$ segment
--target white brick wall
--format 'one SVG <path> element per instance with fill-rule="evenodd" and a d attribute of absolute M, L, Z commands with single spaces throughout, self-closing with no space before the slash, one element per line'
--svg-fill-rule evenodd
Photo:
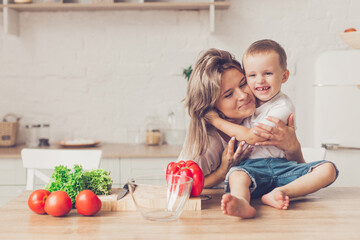
<path fill-rule="evenodd" d="M 316 56 L 323 51 L 348 48 L 336 35 L 348 27 L 360 28 L 360 3 L 355 0 L 277 0 L 273 1 L 261 0 L 233 0 L 229 10 L 216 11 L 216 33 L 209 33 L 208 11 L 115 11 L 83 12 L 24 12 L 20 14 L 20 37 L 3 34 L 3 24 L 0 25 L 0 117 L 9 111 L 22 115 L 22 124 L 30 122 L 51 122 L 52 142 L 65 137 L 88 137 L 110 142 L 126 142 L 126 126 L 143 123 L 152 112 L 157 112 L 164 117 L 172 104 L 179 103 L 185 95 L 186 81 L 181 77 L 182 68 L 191 64 L 197 59 L 199 52 L 210 47 L 222 48 L 231 52 L 240 60 L 245 48 L 254 41 L 263 38 L 271 38 L 281 43 L 288 53 L 291 78 L 283 89 L 294 100 L 297 110 L 298 135 L 304 146 L 312 144 L 312 107 L 313 90 L 311 86 L 314 80 L 313 69 Z M 21 133 L 20 141 L 24 138 Z"/>

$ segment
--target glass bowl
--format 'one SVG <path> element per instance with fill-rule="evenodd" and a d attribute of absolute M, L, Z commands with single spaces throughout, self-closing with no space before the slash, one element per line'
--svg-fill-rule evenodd
<path fill-rule="evenodd" d="M 128 181 L 129 190 L 137 209 L 145 219 L 156 221 L 167 221 L 176 220 L 182 213 L 190 195 L 193 181 L 192 178 L 186 176 L 168 175 L 167 177 L 163 176 L 144 176 L 133 178 Z"/>

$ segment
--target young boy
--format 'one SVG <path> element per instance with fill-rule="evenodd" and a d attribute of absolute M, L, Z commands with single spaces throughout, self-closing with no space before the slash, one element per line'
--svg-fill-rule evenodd
<path fill-rule="evenodd" d="M 251 178 L 251 184 L 249 188 L 252 197 L 262 197 L 263 203 L 279 209 L 287 209 L 289 205 L 289 197 L 295 197 L 308 194 L 316 191 L 335 181 L 337 174 L 336 168 L 332 163 L 325 161 L 320 161 L 309 163 L 303 163 L 291 162 L 287 160 L 283 150 L 273 146 L 255 146 L 255 147 L 248 160 L 242 161 L 239 166 L 234 167 L 229 170 L 225 180 L 225 189 L 231 193 L 223 196 L 222 203 L 222 209 L 225 214 L 243 217 L 239 208 L 244 208 L 245 205 L 238 199 L 243 200 L 243 190 L 234 183 L 241 181 L 243 177 L 239 172 L 244 172 Z M 284 50 L 279 44 L 274 41 L 265 39 L 255 42 L 246 51 L 243 58 L 243 63 L 248 84 L 251 90 L 257 99 L 257 108 L 254 115 L 244 120 L 243 126 L 226 121 L 213 112 L 208 115 L 209 122 L 218 129 L 230 136 L 235 136 L 238 141 L 245 141 L 249 144 L 253 144 L 266 140 L 255 135 L 256 125 L 260 123 L 276 127 L 274 123 L 265 119 L 270 116 L 280 119 L 285 123 L 292 112 L 294 114 L 294 107 L 291 101 L 286 95 L 281 92 L 281 84 L 287 82 L 289 75 L 286 60 L 286 54 Z"/>
<path fill-rule="evenodd" d="M 234 136 L 239 141 L 243 140 L 250 145 L 266 140 L 255 135 L 254 132 L 258 123 L 262 123 L 271 126 L 275 127 L 275 123 L 266 120 L 266 116 L 272 116 L 281 120 L 286 123 L 291 113 L 294 113 L 295 109 L 289 97 L 281 92 L 281 84 L 286 82 L 289 77 L 289 70 L 287 69 L 286 54 L 283 48 L 277 43 L 271 40 L 261 40 L 252 44 L 245 53 L 243 59 L 243 64 L 248 84 L 251 90 L 257 99 L 257 107 L 256 111 L 252 117 L 245 120 L 243 126 L 231 123 L 221 118 L 214 112 L 208 115 L 210 119 L 209 122 L 217 128 L 230 136 Z M 280 150 L 275 147 L 265 147 L 270 149 L 267 152 L 264 147 L 257 147 L 256 153 L 262 148 L 265 152 L 258 157 L 267 157 L 271 156 L 284 157 Z M 253 150 L 252 158 L 256 156 Z M 267 154 L 270 151 L 274 154 Z"/>

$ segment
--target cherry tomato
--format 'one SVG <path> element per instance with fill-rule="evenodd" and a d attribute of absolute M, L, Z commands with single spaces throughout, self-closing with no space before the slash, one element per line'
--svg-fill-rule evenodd
<path fill-rule="evenodd" d="M 28 200 L 28 205 L 30 209 L 36 213 L 40 214 L 44 214 L 46 213 L 44 209 L 45 203 L 50 193 L 49 191 L 42 189 L 38 189 L 40 190 L 35 190 L 30 196 Z"/>
<path fill-rule="evenodd" d="M 65 191 L 53 191 L 48 197 L 45 203 L 45 212 L 50 215 L 58 217 L 60 216 L 64 216 L 69 213 L 72 207 L 72 204 L 71 199 Z"/>
<path fill-rule="evenodd" d="M 95 215 L 96 213 L 100 211 L 102 204 L 101 200 L 100 200 L 96 194 L 95 194 L 90 190 L 83 190 L 77 195 L 76 200 L 76 206 L 78 213 L 87 216 Z"/>

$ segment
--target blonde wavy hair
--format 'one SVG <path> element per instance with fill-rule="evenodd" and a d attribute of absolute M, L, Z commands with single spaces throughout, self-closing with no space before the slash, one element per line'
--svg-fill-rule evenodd
<path fill-rule="evenodd" d="M 237 69 L 241 72 L 244 73 L 243 69 L 240 64 L 229 52 L 213 48 L 211 48 L 204 53 L 197 61 L 191 74 L 187 88 L 187 94 L 184 100 L 190 117 L 190 123 L 183 148 L 181 156 L 192 159 L 205 153 L 205 151 L 208 147 L 209 143 L 208 132 L 212 127 L 206 120 L 206 114 L 210 109 L 216 109 L 221 117 L 226 118 L 224 115 L 215 108 L 215 104 L 220 95 L 222 73 L 230 69 Z"/>

